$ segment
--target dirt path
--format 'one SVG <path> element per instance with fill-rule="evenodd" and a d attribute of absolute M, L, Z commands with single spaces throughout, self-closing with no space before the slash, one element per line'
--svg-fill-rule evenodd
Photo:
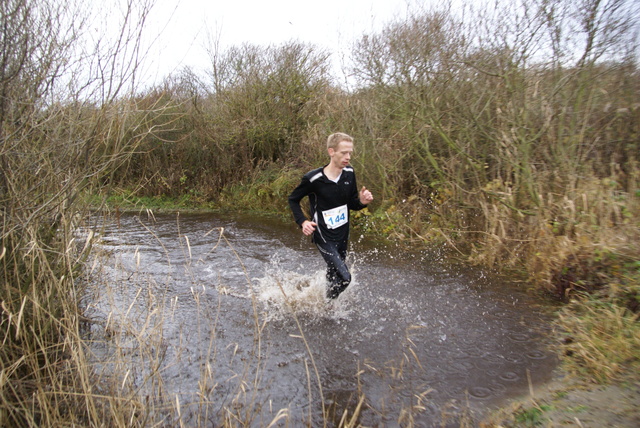
<path fill-rule="evenodd" d="M 635 375 L 612 385 L 595 385 L 573 380 L 566 376 L 534 391 L 533 396 L 513 403 L 487 418 L 480 427 L 568 427 L 601 428 L 607 427 L 634 428 L 640 427 L 640 375 Z"/>

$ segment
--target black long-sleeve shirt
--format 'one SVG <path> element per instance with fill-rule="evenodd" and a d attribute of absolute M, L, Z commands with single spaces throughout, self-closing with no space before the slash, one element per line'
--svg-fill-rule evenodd
<path fill-rule="evenodd" d="M 349 236 L 349 210 L 360 210 L 367 206 L 360 202 L 355 173 L 351 166 L 342 169 L 341 175 L 337 183 L 327 178 L 323 171 L 324 167 L 314 169 L 303 176 L 300 183 L 289 196 L 288 201 L 296 223 L 301 226 L 305 220 L 308 220 L 304 214 L 299 202 L 307 195 L 309 199 L 310 213 L 313 221 L 318 225 L 313 236 L 313 240 L 319 239 L 323 241 L 347 241 Z"/>

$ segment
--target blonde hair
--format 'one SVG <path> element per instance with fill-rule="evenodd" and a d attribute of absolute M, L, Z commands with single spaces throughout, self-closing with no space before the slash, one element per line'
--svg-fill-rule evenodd
<path fill-rule="evenodd" d="M 339 133 L 334 133 L 329 136 L 327 140 L 327 148 L 331 148 L 335 149 L 338 145 L 341 142 L 345 141 L 353 143 L 353 138 L 347 134 L 338 132 Z"/>

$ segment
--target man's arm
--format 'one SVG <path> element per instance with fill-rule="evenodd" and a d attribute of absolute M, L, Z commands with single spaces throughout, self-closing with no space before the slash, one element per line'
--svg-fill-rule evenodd
<path fill-rule="evenodd" d="M 304 235 L 309 236 L 313 234 L 317 226 L 317 224 L 307 219 L 301 207 L 300 202 L 303 198 L 309 194 L 311 190 L 310 188 L 311 184 L 307 178 L 304 176 L 300 183 L 289 196 L 288 201 L 289 205 L 294 217 L 295 222 L 300 226 Z"/>
<path fill-rule="evenodd" d="M 309 194 L 311 190 L 310 188 L 311 184 L 305 175 L 302 179 L 299 185 L 293 190 L 288 199 L 288 203 L 291 210 L 293 214 L 294 220 L 298 225 L 302 227 L 303 223 L 308 220 L 305 215 L 301 207 L 300 202 L 303 198 Z"/>
<path fill-rule="evenodd" d="M 354 174 L 352 180 L 352 184 L 351 197 L 348 206 L 350 210 L 355 210 L 355 211 L 364 209 L 373 199 L 372 193 L 363 186 L 359 193 L 358 191 L 357 182 Z"/>
<path fill-rule="evenodd" d="M 373 201 L 373 196 L 371 192 L 363 186 L 359 193 L 359 200 L 361 204 L 366 205 Z"/>

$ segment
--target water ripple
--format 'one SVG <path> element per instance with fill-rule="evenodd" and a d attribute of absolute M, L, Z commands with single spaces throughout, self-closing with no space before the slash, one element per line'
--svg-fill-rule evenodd
<path fill-rule="evenodd" d="M 538 360 L 546 359 L 547 355 L 544 351 L 540 350 L 535 350 L 528 352 L 525 354 L 527 358 Z"/>
<path fill-rule="evenodd" d="M 493 395 L 492 391 L 488 388 L 483 387 L 479 386 L 476 386 L 469 389 L 469 395 L 474 398 L 480 400 L 485 400 L 489 399 L 493 397 Z"/>
<path fill-rule="evenodd" d="M 503 373 L 498 377 L 502 380 L 505 381 L 514 382 L 520 380 L 520 376 L 516 373 L 514 372 L 508 371 Z"/>
<path fill-rule="evenodd" d="M 509 339 L 515 342 L 523 343 L 524 342 L 528 342 L 532 339 L 531 338 L 528 334 L 524 333 L 512 333 L 508 335 Z"/>

